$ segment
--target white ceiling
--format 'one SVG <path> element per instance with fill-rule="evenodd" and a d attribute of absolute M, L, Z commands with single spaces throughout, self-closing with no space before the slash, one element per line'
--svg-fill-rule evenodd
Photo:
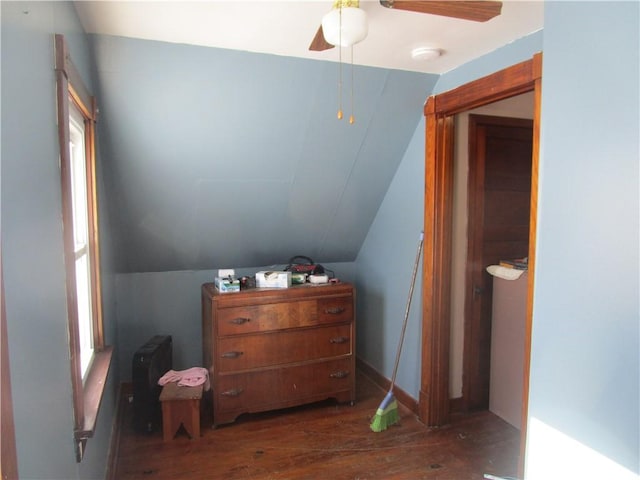
<path fill-rule="evenodd" d="M 307 50 L 320 24 L 322 16 L 331 9 L 332 0 L 299 0 L 295 1 L 245 0 L 217 1 L 75 1 L 82 24 L 87 32 L 136 38 L 331 61 L 339 61 L 339 51 L 335 48 L 320 53 Z M 483 23 L 383 8 L 376 0 L 360 0 L 360 6 L 368 14 L 369 32 L 367 38 L 353 48 L 353 60 L 355 64 L 394 69 L 440 74 L 543 28 L 543 1 L 504 0 L 501 15 Z M 438 59 L 430 61 L 416 61 L 411 58 L 412 49 L 423 46 L 439 48 L 444 52 Z M 342 49 L 342 62 L 349 62 L 351 57 L 349 49 Z"/>

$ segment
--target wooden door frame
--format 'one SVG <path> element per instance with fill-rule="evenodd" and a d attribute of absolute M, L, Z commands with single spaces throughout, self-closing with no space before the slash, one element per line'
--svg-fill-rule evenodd
<path fill-rule="evenodd" d="M 17 454 L 15 438 L 15 426 L 14 422 L 9 359 L 7 329 L 2 262 L 2 253 L 0 247 L 0 364 L 1 390 L 0 403 L 1 407 L 0 426 L 0 477 L 4 480 L 17 480 L 19 477 L 18 473 Z"/>
<path fill-rule="evenodd" d="M 428 98 L 424 108 L 426 120 L 424 223 L 424 242 L 422 300 L 422 366 L 418 408 L 420 420 L 429 426 L 445 425 L 449 420 L 449 349 L 451 277 L 450 273 L 451 251 L 453 164 L 453 119 L 455 114 L 530 91 L 534 91 L 534 110 L 531 200 L 529 244 L 529 266 L 525 339 L 524 383 L 523 388 L 523 423 L 521 431 L 520 467 L 522 471 L 526 427 L 532 312 L 533 285 L 535 262 L 535 240 L 536 236 L 540 111 L 542 72 L 542 53 L 537 53 L 530 59 L 446 92 Z"/>

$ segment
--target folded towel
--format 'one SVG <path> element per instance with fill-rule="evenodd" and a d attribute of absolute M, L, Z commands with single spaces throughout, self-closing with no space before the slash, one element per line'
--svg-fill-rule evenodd
<path fill-rule="evenodd" d="M 486 268 L 487 272 L 492 275 L 497 277 L 508 280 L 515 280 L 519 278 L 523 274 L 525 270 L 518 269 L 500 266 L 498 265 L 491 265 Z"/>
<path fill-rule="evenodd" d="M 158 381 L 159 385 L 163 386 L 168 383 L 177 382 L 178 386 L 187 386 L 191 387 L 199 385 L 204 385 L 204 390 L 207 391 L 210 389 L 210 384 L 208 376 L 208 372 L 205 368 L 199 367 L 194 367 L 180 371 L 170 370 L 163 375 Z"/>

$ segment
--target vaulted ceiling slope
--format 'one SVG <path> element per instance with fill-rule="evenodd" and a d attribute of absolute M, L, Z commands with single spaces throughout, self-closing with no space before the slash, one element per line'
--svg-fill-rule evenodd
<path fill-rule="evenodd" d="M 337 120 L 339 67 L 337 63 L 104 35 L 91 35 L 96 62 L 100 105 L 99 144 L 108 218 L 120 272 L 143 272 L 250 267 L 283 264 L 294 254 L 307 255 L 320 262 L 354 261 L 422 114 L 423 105 L 437 79 L 437 75 L 362 66 L 353 67 L 353 126 L 347 121 L 351 111 L 351 66 L 343 65 L 343 120 Z"/>

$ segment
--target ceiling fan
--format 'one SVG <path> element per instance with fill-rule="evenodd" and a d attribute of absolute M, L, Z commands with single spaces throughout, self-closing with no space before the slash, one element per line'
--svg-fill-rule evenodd
<path fill-rule="evenodd" d="M 380 4 L 386 8 L 409 11 L 419 13 L 436 15 L 456 18 L 479 22 L 484 22 L 501 14 L 502 2 L 491 0 L 463 1 L 459 0 L 454 1 L 450 0 L 439 1 L 423 0 L 380 0 Z M 329 42 L 325 37 L 322 24 L 317 31 L 309 47 L 309 51 L 322 51 L 333 48 L 339 41 Z M 349 0 L 335 0 L 334 9 L 357 6 L 358 2 Z"/>

